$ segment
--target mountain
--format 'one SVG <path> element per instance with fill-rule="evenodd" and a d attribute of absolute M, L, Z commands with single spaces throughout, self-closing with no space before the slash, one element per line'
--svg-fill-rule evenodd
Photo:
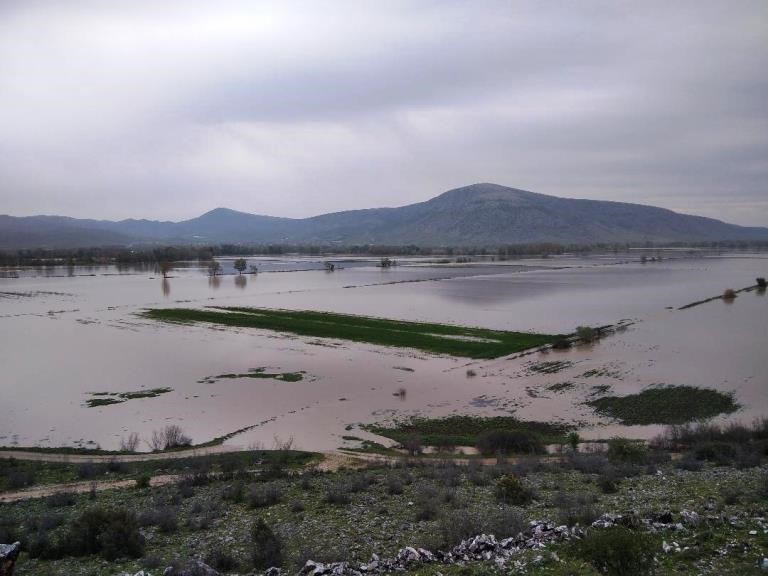
<path fill-rule="evenodd" d="M 145 220 L 102 221 L 77 219 L 58 216 L 0 217 L 0 248 L 10 249 L 38 247 L 60 248 L 102 245 L 211 243 L 364 244 L 441 246 L 453 245 L 473 246 L 544 242 L 585 244 L 594 243 L 687 242 L 733 240 L 768 240 L 768 228 L 738 226 L 708 218 L 681 214 L 661 208 L 628 203 L 562 198 L 486 183 L 451 190 L 427 201 L 396 208 L 380 208 L 338 212 L 302 219 L 283 218 L 250 214 L 219 207 L 194 219 L 174 223 Z"/>

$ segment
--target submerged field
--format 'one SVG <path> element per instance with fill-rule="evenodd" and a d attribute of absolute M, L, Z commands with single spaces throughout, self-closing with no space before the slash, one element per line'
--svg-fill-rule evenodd
<path fill-rule="evenodd" d="M 765 379 L 768 367 L 764 344 L 768 339 L 768 297 L 760 291 L 742 292 L 733 301 L 709 298 L 755 283 L 755 277 L 768 276 L 768 258 L 758 253 L 705 258 L 676 253 L 647 265 L 631 254 L 436 265 L 413 258 L 388 271 L 362 259 L 325 273 L 322 259 L 254 259 L 261 273 L 210 277 L 195 262 L 176 269 L 167 280 L 149 269 L 134 270 L 111 267 L 24 269 L 15 277 L 0 277 L 0 328 L 4 334 L 0 354 L 4 377 L 0 381 L 0 446 L 118 450 L 125 440 L 138 436 L 138 450 L 149 451 L 154 432 L 172 423 L 197 446 L 219 439 L 229 448 L 266 447 L 293 439 L 295 448 L 317 451 L 390 447 L 401 439 L 380 432 L 410 421 L 437 422 L 456 417 L 506 418 L 576 431 L 592 441 L 619 435 L 652 439 L 664 423 L 710 418 L 748 421 L 768 413 Z M 560 350 L 545 345 L 559 334 L 572 334 L 578 326 L 620 325 L 621 331 L 591 343 Z M 477 445 L 477 435 L 460 427 L 411 431 L 436 444 Z M 682 397 L 647 393 L 659 383 L 675 384 Z M 681 310 L 688 303 L 707 300 L 704 304 Z"/>
<path fill-rule="evenodd" d="M 388 346 L 417 349 L 429 352 L 479 359 L 496 358 L 554 342 L 559 336 L 453 326 L 442 324 L 401 321 L 327 312 L 296 311 L 238 307 L 214 307 L 201 310 L 184 308 L 150 309 L 143 314 L 149 319 L 177 322 L 202 322 L 237 327 L 257 328 L 314 337 L 330 338 Z"/>

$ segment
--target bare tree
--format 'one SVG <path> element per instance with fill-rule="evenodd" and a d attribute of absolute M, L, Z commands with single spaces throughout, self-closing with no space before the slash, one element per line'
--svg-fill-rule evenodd
<path fill-rule="evenodd" d="M 127 452 L 136 452 L 140 442 L 140 439 L 138 433 L 132 432 L 126 440 L 121 438 L 120 447 L 120 451 Z"/>
<path fill-rule="evenodd" d="M 152 451 L 159 451 L 188 446 L 191 445 L 192 439 L 185 435 L 181 427 L 177 425 L 167 425 L 164 429 L 153 431 L 152 435 L 148 443 Z"/>

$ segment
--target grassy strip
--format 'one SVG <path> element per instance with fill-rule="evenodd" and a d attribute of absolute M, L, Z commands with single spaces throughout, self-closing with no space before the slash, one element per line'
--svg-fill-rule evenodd
<path fill-rule="evenodd" d="M 405 443 L 415 436 L 419 436 L 423 444 L 429 446 L 475 446 L 484 433 L 497 430 L 532 433 L 538 436 L 543 442 L 550 443 L 562 442 L 570 428 L 564 425 L 542 422 L 522 421 L 510 416 L 483 417 L 463 416 L 451 416 L 438 419 L 415 418 L 397 423 L 393 426 L 369 425 L 362 427 L 372 433 L 392 439 L 400 443 Z"/>
<path fill-rule="evenodd" d="M 682 424 L 736 411 L 739 407 L 731 394 L 726 394 L 715 390 L 688 386 L 655 386 L 639 393 L 621 397 L 607 396 L 590 401 L 586 404 L 593 407 L 599 414 L 613 418 L 625 425 L 670 424 Z"/>
<path fill-rule="evenodd" d="M 180 308 L 168 309 L 151 309 L 144 312 L 144 316 L 157 320 L 177 322 L 203 322 L 231 326 L 259 328 L 308 336 L 340 339 L 380 345 L 413 348 L 436 353 L 480 359 L 495 358 L 553 342 L 561 336 L 502 331 L 427 323 L 401 321 L 342 314 L 307 311 L 296 311 L 233 307 L 229 308 L 209 308 L 202 310 Z"/>
<path fill-rule="evenodd" d="M 87 407 L 96 407 L 117 404 L 133 399 L 150 398 L 158 396 L 172 391 L 172 388 L 164 387 L 145 390 L 119 393 L 105 392 L 92 393 L 91 395 L 97 397 L 86 400 Z"/>
<path fill-rule="evenodd" d="M 678 310 L 684 310 L 688 309 L 707 303 L 717 300 L 721 300 L 725 297 L 721 294 L 721 295 L 716 296 L 693 302 L 683 306 L 679 307 Z M 753 285 L 737 290 L 735 290 L 734 293 L 736 295 L 743 292 L 747 292 L 751 291 L 755 289 L 759 289 L 759 285 Z"/>
<path fill-rule="evenodd" d="M 243 378 L 266 379 L 273 379 L 286 382 L 298 382 L 303 380 L 304 376 L 304 372 L 267 373 L 265 368 L 255 368 L 246 373 L 230 373 L 207 377 L 197 382 L 202 383 L 206 383 L 211 384 L 220 379 L 236 379 Z"/>

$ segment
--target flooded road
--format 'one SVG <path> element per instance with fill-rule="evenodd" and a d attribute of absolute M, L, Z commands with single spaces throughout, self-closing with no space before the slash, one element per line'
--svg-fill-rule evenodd
<path fill-rule="evenodd" d="M 342 436 L 368 437 L 357 425 L 413 415 L 484 414 L 577 423 L 584 437 L 603 438 L 617 434 L 646 437 L 657 434 L 659 426 L 624 428 L 596 415 L 582 403 L 602 393 L 625 395 L 659 383 L 715 388 L 733 393 L 742 408 L 731 417 L 745 422 L 768 413 L 768 296 L 755 291 L 741 294 L 731 303 L 718 300 L 683 311 L 677 307 L 753 284 L 757 276 L 768 276 L 768 256 L 739 254 L 734 256 L 690 257 L 641 264 L 635 255 L 442 265 L 414 259 L 390 269 L 380 269 L 372 259 L 337 259 L 335 272 L 325 272 L 323 258 L 248 259 L 260 273 L 209 278 L 196 263 L 173 270 L 165 280 L 151 269 L 120 271 L 113 267 L 28 269 L 0 281 L 0 445 L 116 447 L 133 431 L 145 439 L 165 424 L 179 424 L 198 444 L 249 426 L 253 428 L 226 441 L 233 446 L 267 446 L 293 437 L 295 447 L 326 451 L 353 444 Z M 245 306 L 320 310 L 501 329 L 553 333 L 570 332 L 580 325 L 605 325 L 628 319 L 636 322 L 626 330 L 592 345 L 520 357 L 478 361 L 341 341 L 306 338 L 253 329 L 173 325 L 153 322 L 138 316 L 145 307 Z M 131 399 L 106 406 L 88 407 L 86 402 L 105 393 L 128 393 L 157 388 L 172 389 L 153 397 Z M 274 373 L 304 372 L 301 382 L 246 378 L 211 379 L 221 374 L 244 374 L 258 367 Z M 537 373 L 536 362 L 563 361 L 557 373 Z M 225 271 L 231 271 L 231 259 L 221 260 Z"/>

